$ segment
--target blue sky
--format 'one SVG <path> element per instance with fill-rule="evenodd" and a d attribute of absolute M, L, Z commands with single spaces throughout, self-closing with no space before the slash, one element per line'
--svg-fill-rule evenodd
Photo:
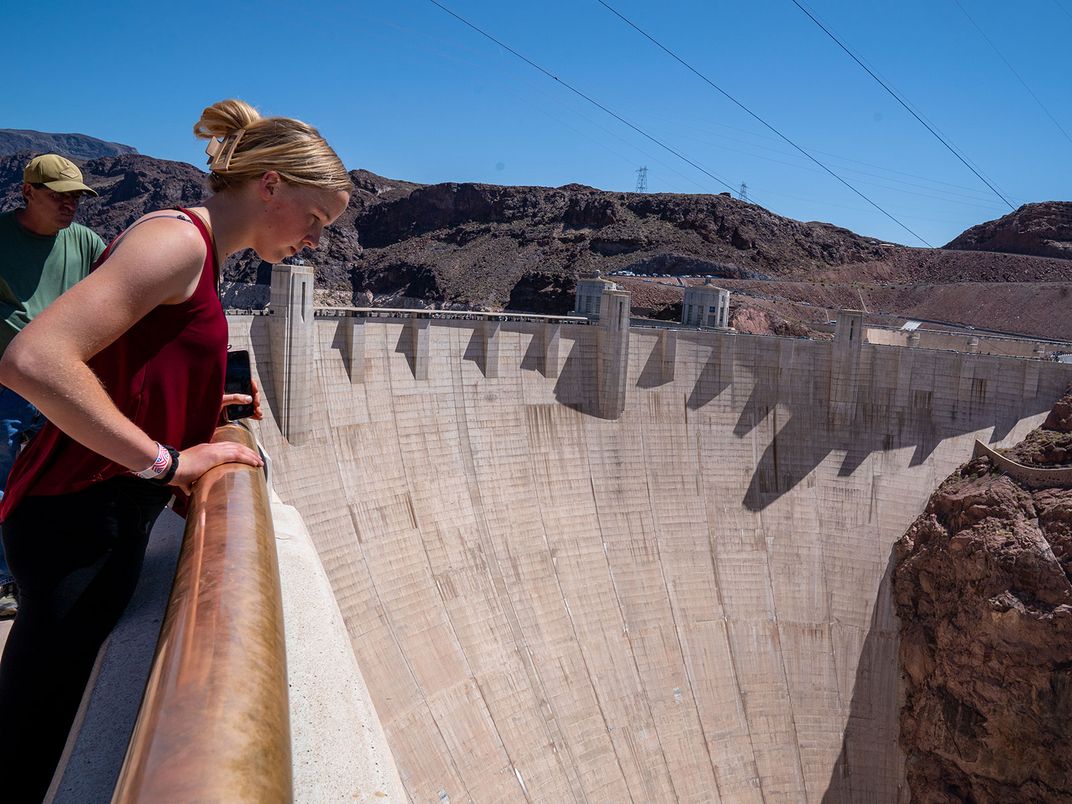
<path fill-rule="evenodd" d="M 189 133 L 203 106 L 224 97 L 239 96 L 267 113 L 299 117 L 318 126 L 349 166 L 416 182 L 465 181 L 556 186 L 573 181 L 611 190 L 633 190 L 638 167 L 647 166 L 648 192 L 716 193 L 727 188 L 578 97 L 425 0 L 331 3 L 138 4 L 103 0 L 96 3 L 4 4 L 0 24 L 10 35 L 0 127 L 79 132 L 130 144 L 145 154 L 204 165 L 203 148 Z M 789 0 L 747 2 L 607 0 L 612 6 L 831 168 L 929 243 L 942 245 L 968 226 L 1004 215 L 1010 209 L 936 140 Z M 808 0 L 805 6 L 913 104 L 1012 204 L 1072 197 L 1072 142 L 1046 114 L 1072 135 L 1072 95 L 1066 44 L 1072 37 L 1072 0 L 905 0 L 895 3 Z M 864 234 L 912 245 L 921 243 L 729 102 L 594 0 L 491 1 L 441 0 L 445 5 L 735 188 L 744 182 L 753 201 L 793 219 L 828 221 Z M 1006 60 L 1046 108 L 1042 109 L 1001 57 Z M 966 14 L 999 49 L 996 54 Z"/>

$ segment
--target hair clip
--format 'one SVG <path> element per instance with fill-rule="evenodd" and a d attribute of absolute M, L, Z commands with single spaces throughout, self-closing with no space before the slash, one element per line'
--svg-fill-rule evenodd
<path fill-rule="evenodd" d="M 246 130 L 242 128 L 228 138 L 211 138 L 204 152 L 209 156 L 208 164 L 211 171 L 219 173 L 227 171 L 234 153 Z"/>

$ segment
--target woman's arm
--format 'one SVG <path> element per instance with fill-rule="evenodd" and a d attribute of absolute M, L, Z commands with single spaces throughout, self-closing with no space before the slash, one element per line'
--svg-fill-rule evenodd
<path fill-rule="evenodd" d="M 196 227 L 184 221 L 164 217 L 144 222 L 129 232 L 122 244 L 99 268 L 52 303 L 12 341 L 0 362 L 0 382 L 36 405 L 47 419 L 84 446 L 135 472 L 148 467 L 157 456 L 157 443 L 121 413 L 86 363 L 158 305 L 179 303 L 189 298 L 198 284 L 206 253 L 205 243 Z M 259 456 L 246 448 L 218 450 L 199 445 L 180 465 L 174 483 L 185 488 L 202 473 L 218 463 L 235 460 L 259 466 Z"/>

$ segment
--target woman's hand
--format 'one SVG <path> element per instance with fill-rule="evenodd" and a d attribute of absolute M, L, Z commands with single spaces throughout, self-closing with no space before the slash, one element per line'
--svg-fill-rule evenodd
<path fill-rule="evenodd" d="M 207 471 L 219 465 L 227 463 L 238 463 L 261 468 L 263 461 L 258 453 L 244 445 L 228 442 L 198 444 L 180 452 L 178 468 L 170 484 L 177 487 L 187 494 L 191 492 L 192 485 Z"/>
<path fill-rule="evenodd" d="M 232 405 L 247 405 L 252 402 L 254 408 L 254 412 L 250 418 L 257 420 L 262 420 L 264 416 L 261 406 L 261 399 L 258 386 L 255 379 L 251 378 L 252 396 L 243 394 L 226 394 L 222 397 L 221 410 L 225 412 L 226 407 Z"/>

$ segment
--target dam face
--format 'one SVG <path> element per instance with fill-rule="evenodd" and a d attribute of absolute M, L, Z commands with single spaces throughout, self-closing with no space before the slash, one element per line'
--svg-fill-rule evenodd
<path fill-rule="evenodd" d="M 298 335 L 271 334 L 276 316 L 231 316 L 232 348 L 250 348 L 268 404 L 257 434 L 272 459 L 272 483 L 282 499 L 300 510 L 331 581 L 360 666 L 409 797 L 414 802 L 907 801 L 898 731 L 897 627 L 889 595 L 892 546 L 946 475 L 971 456 L 973 441 L 1017 440 L 1037 424 L 1071 378 L 1068 365 L 892 347 L 702 332 L 518 322 L 300 317 Z"/>

